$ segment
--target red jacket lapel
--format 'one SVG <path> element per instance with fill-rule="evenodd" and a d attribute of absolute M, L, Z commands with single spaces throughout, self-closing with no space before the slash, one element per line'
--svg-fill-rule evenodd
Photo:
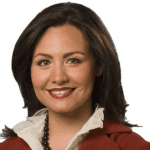
<path fill-rule="evenodd" d="M 17 137 L 10 138 L 6 140 L 2 143 L 0 143 L 0 150 L 31 150 L 31 149 L 25 141 L 19 137 L 15 136 Z"/>
<path fill-rule="evenodd" d="M 104 128 L 98 128 L 90 131 L 88 135 L 86 136 L 79 149 L 80 150 L 150 150 L 150 143 L 146 141 L 140 136 L 132 131 L 131 129 L 113 121 L 108 121 L 110 120 L 105 119 L 103 123 Z"/>

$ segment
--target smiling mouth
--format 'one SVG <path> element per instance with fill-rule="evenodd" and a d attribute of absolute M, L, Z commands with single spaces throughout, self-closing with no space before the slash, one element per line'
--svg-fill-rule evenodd
<path fill-rule="evenodd" d="M 54 98 L 58 99 L 62 99 L 69 96 L 73 93 L 76 88 L 72 88 L 74 89 L 67 90 L 67 92 L 60 92 L 62 91 L 58 92 L 54 92 L 48 91 L 50 95 Z"/>

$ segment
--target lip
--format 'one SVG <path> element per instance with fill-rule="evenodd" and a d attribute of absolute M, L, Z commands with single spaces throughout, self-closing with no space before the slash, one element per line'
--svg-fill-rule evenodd
<path fill-rule="evenodd" d="M 67 87 L 63 87 L 61 88 L 53 88 L 49 90 L 52 91 L 59 91 L 71 89 L 75 89 L 76 88 Z"/>
<path fill-rule="evenodd" d="M 64 95 L 60 97 L 50 91 L 51 90 L 48 91 L 51 96 L 56 99 L 61 99 L 65 98 L 69 96 L 74 92 L 76 88 L 75 87 L 72 91 L 62 94 Z"/>

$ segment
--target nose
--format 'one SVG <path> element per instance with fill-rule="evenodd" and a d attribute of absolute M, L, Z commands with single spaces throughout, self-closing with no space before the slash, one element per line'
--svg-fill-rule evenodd
<path fill-rule="evenodd" d="M 51 71 L 51 75 L 50 79 L 51 77 L 51 82 L 54 83 L 55 83 L 59 85 L 63 84 L 64 82 L 68 82 L 69 80 L 68 75 L 67 77 L 67 73 L 65 69 L 65 68 L 60 65 L 55 66 L 57 65 L 53 66 L 53 69 Z"/>

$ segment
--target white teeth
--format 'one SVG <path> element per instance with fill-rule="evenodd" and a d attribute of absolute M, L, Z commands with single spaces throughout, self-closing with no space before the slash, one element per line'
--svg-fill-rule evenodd
<path fill-rule="evenodd" d="M 70 90 L 58 91 L 51 91 L 52 93 L 57 94 L 63 94 L 67 92 L 69 92 L 73 89 L 68 89 Z"/>

